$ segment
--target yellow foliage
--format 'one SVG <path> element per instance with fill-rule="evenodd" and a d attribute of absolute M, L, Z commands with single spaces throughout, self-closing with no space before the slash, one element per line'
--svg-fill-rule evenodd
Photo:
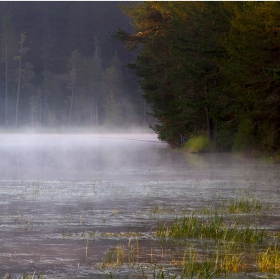
<path fill-rule="evenodd" d="M 203 151 L 208 146 L 209 142 L 207 138 L 203 136 L 195 136 L 197 137 L 192 137 L 185 143 L 184 148 L 185 149 L 189 152 L 192 153 Z"/>

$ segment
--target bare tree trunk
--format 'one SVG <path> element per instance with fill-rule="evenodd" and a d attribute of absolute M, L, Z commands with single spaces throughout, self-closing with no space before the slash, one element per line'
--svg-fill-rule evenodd
<path fill-rule="evenodd" d="M 143 101 L 143 126 L 146 126 L 146 104 L 144 100 Z"/>
<path fill-rule="evenodd" d="M 44 86 L 44 94 L 43 103 L 43 107 L 42 111 L 43 109 L 42 117 L 43 115 L 42 121 L 44 126 L 47 126 L 48 124 L 48 114 L 49 110 L 48 105 L 48 98 L 45 88 L 45 84 Z"/>
<path fill-rule="evenodd" d="M 17 93 L 16 108 L 15 124 L 15 127 L 19 126 L 18 125 L 18 115 L 19 99 L 20 92 L 21 78 L 21 73 L 22 57 L 22 52 L 20 55 L 20 61 L 18 77 L 18 84 Z M 22 49 L 22 45 L 21 43 L 21 47 Z"/>
<path fill-rule="evenodd" d="M 41 128 L 42 122 L 42 104 L 41 93 L 41 89 L 39 89 L 39 96 L 38 94 L 39 102 L 39 124 Z"/>
<path fill-rule="evenodd" d="M 94 97 L 92 94 L 91 105 L 91 110 L 90 123 L 92 127 L 94 123 L 93 122 L 93 111 L 94 101 Z"/>
<path fill-rule="evenodd" d="M 212 142 L 213 138 L 213 121 L 209 114 L 209 109 L 207 105 L 206 105 L 205 109 L 206 113 L 207 131 L 208 129 L 208 138 L 209 142 Z M 206 84 L 204 89 L 205 93 L 205 97 L 207 94 L 207 89 Z"/>
<path fill-rule="evenodd" d="M 34 125 L 34 114 L 33 109 L 31 104 L 31 126 L 33 129 Z"/>
<path fill-rule="evenodd" d="M 72 125 L 71 124 L 72 118 L 72 111 L 73 103 L 74 91 L 74 87 L 75 79 L 73 76 L 72 85 L 72 91 L 70 103 L 69 118 L 68 126 Z"/>
<path fill-rule="evenodd" d="M 95 103 L 95 107 L 96 111 L 95 109 L 96 119 L 95 117 L 96 121 L 96 125 L 99 126 L 98 112 L 97 100 Z"/>
<path fill-rule="evenodd" d="M 29 49 L 23 49 L 23 43 L 25 40 L 25 35 L 22 33 L 21 32 L 20 39 L 20 49 L 19 64 L 18 81 L 17 95 L 16 106 L 15 124 L 15 127 L 19 126 L 18 125 L 18 117 L 19 99 L 21 83 L 21 77 L 22 65 L 22 61 L 23 53 L 27 51 Z"/>
<path fill-rule="evenodd" d="M 5 49 L 5 127 L 7 127 L 8 110 L 8 46 L 6 42 Z"/>
<path fill-rule="evenodd" d="M 209 115 L 209 111 L 208 107 L 204 108 L 206 109 L 206 117 L 207 121 L 208 135 L 208 140 L 211 142 L 213 139 L 213 121 L 211 117 Z"/>

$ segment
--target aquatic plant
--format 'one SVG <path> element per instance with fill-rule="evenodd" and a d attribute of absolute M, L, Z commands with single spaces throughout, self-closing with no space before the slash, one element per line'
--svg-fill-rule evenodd
<path fill-rule="evenodd" d="M 34 274 L 29 274 L 25 272 L 25 271 L 21 273 L 20 279 L 45 279 L 45 275 L 41 274 L 37 275 L 34 273 L 36 273 L 36 269 L 33 273 Z M 10 273 L 6 273 L 4 277 L 4 279 L 18 279 L 18 277 L 16 277 Z"/>
<path fill-rule="evenodd" d="M 179 238 L 183 237 L 194 238 L 207 238 L 227 240 L 237 241 L 241 241 L 249 243 L 253 243 L 262 242 L 266 234 L 265 230 L 257 228 L 253 229 L 248 226 L 244 228 L 237 224 L 233 224 L 228 226 L 225 224 L 222 216 L 216 215 L 213 217 L 208 217 L 207 220 L 200 220 L 192 215 L 188 217 L 184 217 L 176 220 L 168 227 L 166 223 L 159 225 L 155 235 L 158 237 Z"/>
<path fill-rule="evenodd" d="M 258 199 L 256 197 L 252 198 L 245 197 L 241 197 L 241 198 L 230 199 L 229 212 L 232 213 L 246 213 L 254 211 L 259 211 L 263 210 L 263 203 Z"/>
<path fill-rule="evenodd" d="M 256 258 L 257 260 L 257 267 L 259 271 L 264 272 L 280 273 L 280 254 L 279 249 L 280 251 L 279 245 L 273 245 L 275 246 L 270 246 L 265 250 L 257 254 Z"/>
<path fill-rule="evenodd" d="M 96 263 L 95 266 L 96 268 L 103 269 L 105 268 L 118 266 L 122 265 L 125 257 L 125 250 L 123 245 L 118 245 L 117 247 L 113 247 L 108 249 L 107 250 L 105 258 L 103 258 L 101 263 Z"/>

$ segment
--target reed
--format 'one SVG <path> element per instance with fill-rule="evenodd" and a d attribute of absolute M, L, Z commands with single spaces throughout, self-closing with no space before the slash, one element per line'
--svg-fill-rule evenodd
<path fill-rule="evenodd" d="M 240 197 L 242 198 L 230 199 L 229 212 L 232 213 L 247 213 L 255 211 L 256 212 L 263 210 L 264 207 L 262 202 L 258 199 L 256 197 L 252 198 L 244 197 Z"/>
<path fill-rule="evenodd" d="M 19 278 L 24 279 L 45 279 L 45 275 L 41 274 L 36 275 L 36 270 L 32 273 L 34 274 L 29 274 L 25 272 L 25 271 L 21 273 L 21 277 Z M 19 279 L 10 273 L 6 273 L 4 277 L 4 279 Z"/>
<path fill-rule="evenodd" d="M 87 261 L 88 259 L 88 247 L 89 241 L 88 238 L 85 242 L 85 255 Z"/>
<path fill-rule="evenodd" d="M 165 223 L 160 225 L 159 226 L 156 232 L 156 237 L 179 238 L 185 237 L 192 238 L 201 238 L 199 239 L 208 238 L 226 240 L 237 241 L 241 241 L 249 243 L 255 243 L 262 242 L 267 232 L 263 229 L 253 229 L 248 226 L 244 228 L 237 224 L 233 224 L 228 226 L 226 225 L 222 216 L 216 215 L 214 217 L 210 217 L 206 220 L 200 220 L 192 215 L 188 217 L 184 217 L 180 219 L 175 220 L 169 227 Z"/>
<path fill-rule="evenodd" d="M 258 253 L 256 257 L 257 261 L 257 269 L 262 272 L 268 272 L 280 274 L 280 256 L 279 249 L 280 251 L 279 245 L 275 245 L 273 246 L 269 246 L 265 251 Z"/>
<path fill-rule="evenodd" d="M 101 269 L 119 266 L 122 265 L 126 256 L 126 254 L 125 249 L 123 245 L 118 245 L 117 247 L 113 247 L 109 249 L 107 249 L 106 255 L 104 259 L 103 258 L 101 263 L 96 263 L 95 266 L 96 268 Z"/>

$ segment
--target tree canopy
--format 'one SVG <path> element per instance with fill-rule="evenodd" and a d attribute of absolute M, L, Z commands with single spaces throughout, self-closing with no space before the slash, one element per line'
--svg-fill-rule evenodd
<path fill-rule="evenodd" d="M 280 148 L 279 79 L 279 28 L 277 20 L 280 15 L 280 4 L 275 2 L 158 2 L 148 2 L 134 3 L 129 6 L 120 6 L 121 10 L 133 21 L 134 32 L 130 32 L 124 29 L 120 29 L 115 33 L 115 37 L 125 44 L 127 50 L 138 50 L 136 59 L 131 61 L 128 66 L 140 77 L 140 83 L 146 102 L 152 107 L 152 114 L 158 122 L 152 127 L 162 141 L 166 141 L 172 145 L 177 145 L 181 132 L 188 137 L 203 135 L 207 136 L 212 146 L 217 150 L 226 150 L 235 149 L 253 152 L 255 150 L 276 150 Z"/>
<path fill-rule="evenodd" d="M 117 2 L 85 2 L 81 1 L 67 2 L 19 2 L 0 1 L 0 8 L 0 100 L 0 126 L 8 128 L 28 126 L 43 127 L 82 126 L 86 127 L 104 125 L 112 127 L 121 126 L 143 125 L 143 101 L 141 101 L 141 91 L 134 74 L 125 67 L 126 63 L 135 56 L 135 53 L 127 53 L 121 44 L 112 37 L 111 33 L 115 32 L 118 26 L 132 31 L 129 20 L 120 10 Z M 110 94 L 110 107 L 108 102 Z"/>

